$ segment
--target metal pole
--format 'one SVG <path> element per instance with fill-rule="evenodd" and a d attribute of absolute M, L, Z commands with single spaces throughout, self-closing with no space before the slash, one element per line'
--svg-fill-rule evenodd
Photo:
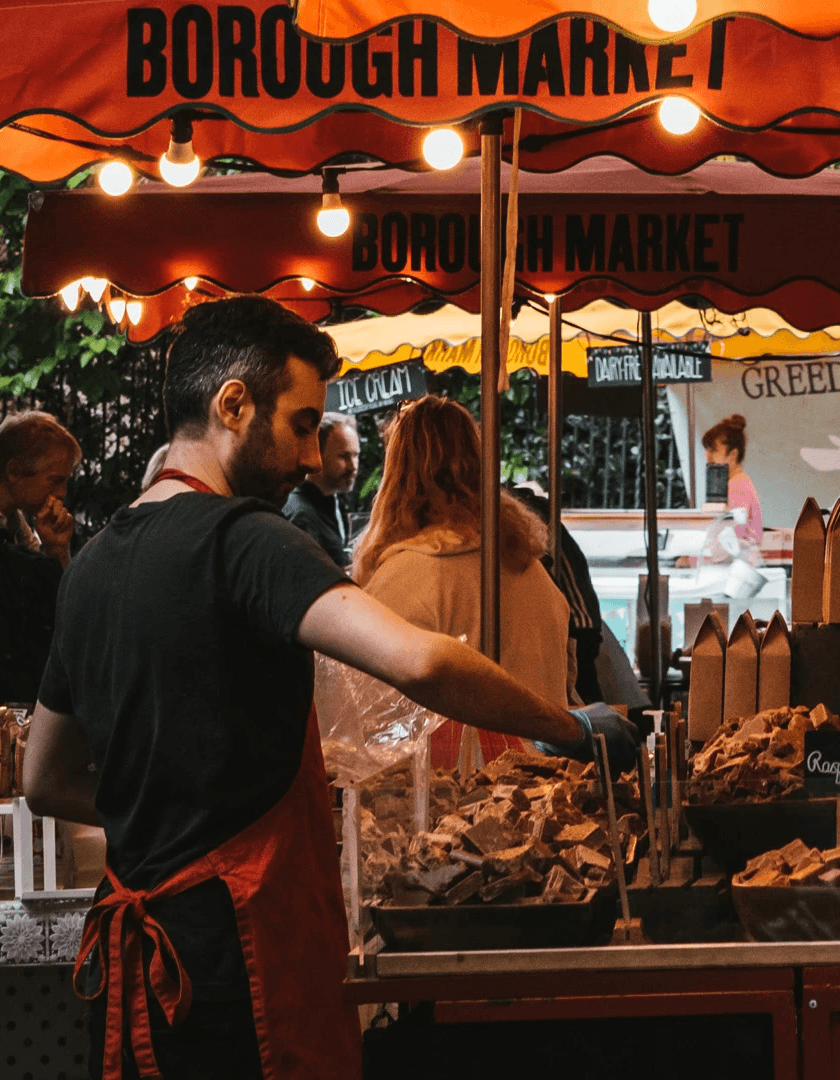
<path fill-rule="evenodd" d="M 482 458 L 481 483 L 481 652 L 498 662 L 500 651 L 499 554 L 500 425 L 500 397 L 498 385 L 500 360 L 499 341 L 501 294 L 501 196 L 500 189 L 502 118 L 491 116 L 481 123 L 481 389 L 481 444 Z"/>
<path fill-rule="evenodd" d="M 695 447 L 696 433 L 695 428 L 695 407 L 693 387 L 689 382 L 686 386 L 686 404 L 688 435 L 689 461 L 689 485 L 688 495 L 690 508 L 696 508 L 697 504 L 696 452 Z"/>
<path fill-rule="evenodd" d="M 649 312 L 642 312 L 642 408 L 643 448 L 645 479 L 645 504 L 647 527 L 648 605 L 650 620 L 651 666 L 650 697 L 654 708 L 658 708 L 661 697 L 662 675 L 661 632 L 659 605 L 659 580 L 655 434 L 654 427 L 656 409 L 655 386 L 653 378 L 653 358 L 651 316 Z"/>
<path fill-rule="evenodd" d="M 548 451 L 549 525 L 550 554 L 553 560 L 553 573 L 555 580 L 559 582 L 562 552 L 562 446 L 563 409 L 562 354 L 562 300 L 556 297 L 549 305 L 549 364 L 548 387 L 548 422 L 547 429 Z"/>

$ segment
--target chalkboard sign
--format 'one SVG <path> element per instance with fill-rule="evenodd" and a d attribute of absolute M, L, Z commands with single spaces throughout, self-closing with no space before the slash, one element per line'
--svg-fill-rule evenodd
<path fill-rule="evenodd" d="M 805 787 L 809 794 L 818 795 L 840 795 L 840 731 L 831 730 L 827 731 L 809 731 L 805 733 Z"/>
<path fill-rule="evenodd" d="M 636 345 L 590 348 L 587 353 L 588 385 L 593 388 L 620 387 L 635 387 L 641 385 L 641 348 Z M 710 382 L 712 378 L 711 358 L 701 343 L 687 348 L 654 346 L 653 357 L 653 381 L 658 384 L 699 383 Z"/>
<path fill-rule="evenodd" d="M 413 361 L 408 363 L 391 365 L 373 369 L 349 373 L 340 379 L 328 383 L 325 410 L 355 415 L 364 412 L 393 407 L 403 400 L 410 400 L 424 396 L 426 392 L 426 369 L 421 361 Z"/>

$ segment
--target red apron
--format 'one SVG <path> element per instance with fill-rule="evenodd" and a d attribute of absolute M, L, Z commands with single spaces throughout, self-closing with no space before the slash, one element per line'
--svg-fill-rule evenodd
<path fill-rule="evenodd" d="M 291 788 L 269 812 L 214 851 L 184 867 L 150 891 L 125 890 L 109 869 L 107 875 L 116 892 L 97 902 L 88 913 L 74 974 L 76 984 L 84 961 L 94 946 L 99 944 L 102 978 L 98 992 L 108 994 L 103 1080 L 120 1080 L 124 995 L 133 1052 L 141 1076 L 161 1080 L 152 1048 L 141 951 L 141 934 L 151 937 L 155 947 L 149 971 L 150 984 L 170 1023 L 181 1021 L 190 1008 L 190 982 L 166 934 L 145 906 L 217 876 L 225 882 L 232 896 L 251 990 L 254 1018 L 265 1080 L 352 1080 L 361 1076 L 361 1042 L 357 1009 L 342 1002 L 342 986 L 349 946 L 332 819 L 314 706 L 310 713 L 300 768 Z M 178 977 L 171 980 L 162 961 L 165 953 Z"/>

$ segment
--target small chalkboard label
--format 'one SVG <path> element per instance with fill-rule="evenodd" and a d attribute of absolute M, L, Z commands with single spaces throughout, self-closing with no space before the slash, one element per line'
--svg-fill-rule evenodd
<path fill-rule="evenodd" d="M 805 787 L 809 794 L 822 795 L 840 795 L 840 731 L 810 731 L 805 733 Z"/>

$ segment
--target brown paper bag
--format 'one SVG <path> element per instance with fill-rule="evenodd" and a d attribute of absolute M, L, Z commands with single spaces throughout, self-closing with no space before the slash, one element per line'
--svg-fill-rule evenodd
<path fill-rule="evenodd" d="M 791 619 L 793 623 L 816 623 L 823 620 L 823 583 L 826 552 L 826 529 L 821 510 L 815 499 L 809 497 L 803 506 L 794 530 L 791 588 Z"/>
<path fill-rule="evenodd" d="M 753 715 L 756 711 L 758 684 L 759 656 L 759 639 L 758 632 L 750 612 L 746 611 L 740 615 L 735 624 L 727 645 L 725 663 L 723 719 Z"/>
<path fill-rule="evenodd" d="M 722 722 L 725 660 L 727 642 L 721 619 L 714 610 L 705 618 L 697 635 L 692 652 L 688 710 L 688 732 L 690 740 L 704 742 L 713 735 Z"/>
<path fill-rule="evenodd" d="M 840 623 L 840 498 L 835 504 L 826 527 L 825 554 L 823 578 L 822 622 L 829 624 Z"/>
<path fill-rule="evenodd" d="M 773 708 L 781 708 L 790 704 L 791 663 L 791 650 L 790 633 L 784 618 L 780 612 L 776 610 L 760 641 L 757 711 Z"/>

